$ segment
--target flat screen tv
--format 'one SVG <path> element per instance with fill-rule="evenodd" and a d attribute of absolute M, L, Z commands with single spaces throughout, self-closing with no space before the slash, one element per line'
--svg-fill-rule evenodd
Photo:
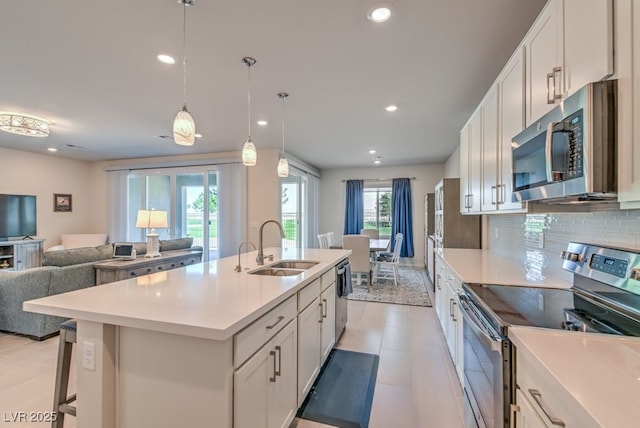
<path fill-rule="evenodd" d="M 6 240 L 10 237 L 31 237 L 36 235 L 36 196 L 30 195 L 14 195 L 0 194 L 0 240 Z"/>

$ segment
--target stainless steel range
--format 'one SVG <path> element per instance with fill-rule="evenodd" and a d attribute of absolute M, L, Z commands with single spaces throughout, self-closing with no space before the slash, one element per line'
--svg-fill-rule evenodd
<path fill-rule="evenodd" d="M 573 286 L 568 289 L 543 288 L 482 284 L 463 284 L 463 289 L 457 298 L 464 317 L 464 356 L 465 394 L 467 398 L 466 427 L 510 427 L 509 405 L 515 402 L 514 374 L 515 370 L 512 358 L 512 348 L 507 336 L 509 326 L 514 325 L 633 336 L 640 336 L 640 250 L 629 250 L 578 243 L 570 243 L 562 255 L 564 269 L 573 273 Z"/>

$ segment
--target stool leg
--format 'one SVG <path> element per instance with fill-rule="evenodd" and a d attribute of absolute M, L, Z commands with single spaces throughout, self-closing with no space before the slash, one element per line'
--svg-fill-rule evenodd
<path fill-rule="evenodd" d="M 53 411 L 57 413 L 56 420 L 52 422 L 52 428 L 62 428 L 64 424 L 64 413 L 59 410 L 60 404 L 67 400 L 67 395 L 73 343 L 66 341 L 67 333 L 63 328 L 60 333 L 60 337 L 56 376 L 54 395 L 54 404 Z"/>

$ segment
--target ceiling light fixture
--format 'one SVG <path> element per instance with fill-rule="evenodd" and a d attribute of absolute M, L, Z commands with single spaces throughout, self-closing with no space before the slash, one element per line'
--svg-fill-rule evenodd
<path fill-rule="evenodd" d="M 178 0 L 178 3 L 183 5 L 183 107 L 177 114 L 174 120 L 173 131 L 174 140 L 176 144 L 186 146 L 193 146 L 195 139 L 195 123 L 193 117 L 187 109 L 186 102 L 186 57 L 186 12 L 187 6 L 191 6 L 194 5 L 196 0 Z"/>
<path fill-rule="evenodd" d="M 398 110 L 398 107 L 395 105 L 390 105 L 384 108 L 388 112 L 394 112 Z"/>
<path fill-rule="evenodd" d="M 391 4 L 387 3 L 378 3 L 370 8 L 367 14 L 367 18 L 373 22 L 378 23 L 382 23 L 388 21 L 391 17 L 393 8 Z"/>
<path fill-rule="evenodd" d="M 12 113 L 0 113 L 0 130 L 15 134 L 36 137 L 47 137 L 49 134 L 49 122 L 43 119 L 34 116 Z"/>
<path fill-rule="evenodd" d="M 376 150 L 375 149 L 371 149 L 370 151 L 369 149 L 369 154 L 375 154 L 376 152 Z"/>
<path fill-rule="evenodd" d="M 175 59 L 171 56 L 166 54 L 159 54 L 158 56 L 157 54 L 157 59 L 161 62 L 167 64 L 172 65 L 176 63 Z"/>
<path fill-rule="evenodd" d="M 265 126 L 269 123 L 267 121 L 263 120 L 258 120 L 257 123 L 257 125 L 261 126 Z"/>
<path fill-rule="evenodd" d="M 257 154 L 255 146 L 251 138 L 251 93 L 250 89 L 251 77 L 250 71 L 252 66 L 256 65 L 256 59 L 249 57 L 244 57 L 242 60 L 244 64 L 248 67 L 248 131 L 248 137 L 243 147 L 242 152 L 242 160 L 244 165 L 248 166 L 252 166 L 256 165 L 257 161 Z"/>
<path fill-rule="evenodd" d="M 58 151 L 57 148 L 53 147 L 50 147 L 46 149 L 51 152 L 56 152 Z"/>
<path fill-rule="evenodd" d="M 278 97 L 282 100 L 282 152 L 279 161 L 277 169 L 278 175 L 280 177 L 288 177 L 289 173 L 289 167 L 288 162 L 285 155 L 285 129 L 284 110 L 285 100 L 290 96 L 286 93 L 282 92 L 278 93 Z"/>

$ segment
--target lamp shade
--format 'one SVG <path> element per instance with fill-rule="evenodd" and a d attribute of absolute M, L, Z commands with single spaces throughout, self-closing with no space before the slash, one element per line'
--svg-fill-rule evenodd
<path fill-rule="evenodd" d="M 179 145 L 188 146 L 193 146 L 195 139 L 195 124 L 193 118 L 187 109 L 185 104 L 182 109 L 176 115 L 173 126 L 173 134 L 175 143 Z"/>
<path fill-rule="evenodd" d="M 256 149 L 254 144 L 249 137 L 243 146 L 242 155 L 243 164 L 247 166 L 255 166 L 257 162 L 257 154 Z"/>
<path fill-rule="evenodd" d="M 136 226 L 138 228 L 164 228 L 168 227 L 168 222 L 167 211 L 155 210 L 139 210 L 137 215 Z"/>
<path fill-rule="evenodd" d="M 279 178 L 280 177 L 288 177 L 289 175 L 289 165 L 287 160 L 285 156 L 281 155 L 278 165 L 277 170 Z"/>

